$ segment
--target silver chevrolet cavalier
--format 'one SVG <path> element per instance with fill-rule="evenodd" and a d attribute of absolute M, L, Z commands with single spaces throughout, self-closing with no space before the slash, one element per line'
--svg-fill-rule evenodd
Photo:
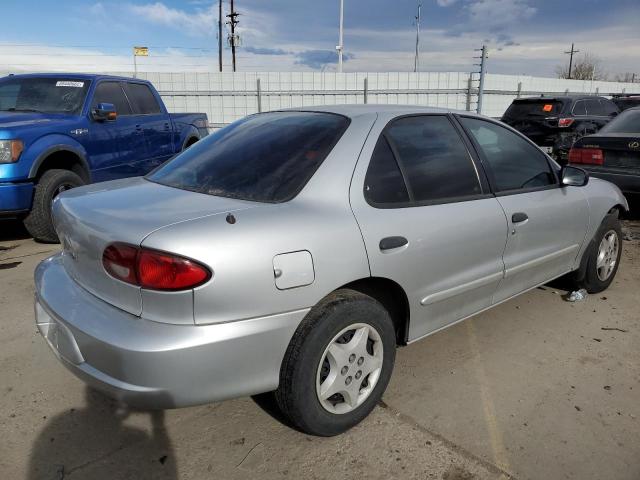
<path fill-rule="evenodd" d="M 53 204 L 55 226 L 64 249 L 40 264 L 36 271 L 36 325 L 61 363 L 89 384 L 129 404 L 153 408 L 172 408 L 273 391 L 278 406 L 296 427 L 308 433 L 327 436 L 341 433 L 366 417 L 382 396 L 393 370 L 396 346 L 408 344 L 558 277 L 568 275 L 575 284 L 592 292 L 604 291 L 612 281 L 620 262 L 622 238 L 618 216 L 629 208 L 619 189 L 574 167 L 561 168 L 523 135 L 499 122 L 470 113 L 427 108 L 373 105 L 318 107 L 250 115 L 208 137 L 145 177 L 92 185 L 65 192 Z"/>

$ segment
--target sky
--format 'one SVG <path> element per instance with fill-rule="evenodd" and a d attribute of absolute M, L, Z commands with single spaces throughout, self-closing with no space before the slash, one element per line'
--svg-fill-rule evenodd
<path fill-rule="evenodd" d="M 149 46 L 150 56 L 137 58 L 139 71 L 218 71 L 217 36 L 218 0 L 127 0 L 3 0 L 3 27 L 0 34 L 0 71 L 19 70 L 37 71 L 54 70 L 128 72 L 133 70 L 131 51 L 134 45 Z M 422 0 L 420 47 L 420 68 L 425 71 L 469 71 L 477 69 L 474 50 L 485 44 L 489 47 L 488 72 L 554 77 L 557 66 L 569 62 L 564 52 L 574 43 L 581 54 L 587 52 L 598 57 L 608 73 L 640 72 L 640 12 L 638 0 Z M 340 0 L 235 0 L 235 9 L 240 13 L 238 29 L 242 44 L 237 53 L 238 71 L 336 71 Z M 412 71 L 414 65 L 416 0 L 344 0 L 344 71 Z M 224 45 L 224 69 L 230 72 L 231 50 Z M 229 0 L 223 2 L 224 15 L 229 12 Z M 225 42 L 228 29 L 226 24 L 223 35 Z"/>

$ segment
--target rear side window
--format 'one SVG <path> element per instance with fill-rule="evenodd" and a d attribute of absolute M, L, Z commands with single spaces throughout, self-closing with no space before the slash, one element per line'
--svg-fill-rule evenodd
<path fill-rule="evenodd" d="M 604 109 L 599 100 L 600 99 L 589 99 L 585 100 L 586 105 L 587 115 L 597 116 L 601 116 L 605 115 Z"/>
<path fill-rule="evenodd" d="M 400 167 L 407 179 L 411 200 L 417 202 L 431 202 L 481 194 L 481 188 L 475 166 L 458 132 L 446 116 L 412 116 L 398 119 L 388 126 L 384 134 L 396 156 Z"/>
<path fill-rule="evenodd" d="M 144 115 L 151 114 L 158 114 L 162 112 L 159 104 L 148 85 L 133 83 L 125 83 L 125 89 L 127 96 L 131 102 L 135 114 L 140 114 Z"/>
<path fill-rule="evenodd" d="M 572 110 L 573 115 L 578 116 L 583 116 L 587 115 L 586 104 L 584 100 L 578 100 L 580 101 L 576 101 Z"/>
<path fill-rule="evenodd" d="M 349 125 L 349 119 L 338 114 L 309 112 L 273 112 L 249 116 L 230 125 L 201 140 L 148 176 L 148 180 L 178 188 L 213 195 L 262 202 L 283 202 L 291 199 L 302 189 L 333 148 Z"/>
<path fill-rule="evenodd" d="M 461 116 L 460 121 L 468 130 L 478 144 L 489 167 L 492 174 L 495 189 L 500 192 L 545 187 L 556 183 L 555 177 L 545 155 L 537 148 L 517 134 L 495 123 L 479 119 Z"/>
<path fill-rule="evenodd" d="M 92 108 L 94 108 L 100 103 L 110 103 L 114 105 L 118 115 L 131 115 L 131 109 L 128 101 L 123 92 L 119 82 L 102 82 L 97 85 L 95 90 L 92 104 Z"/>
<path fill-rule="evenodd" d="M 367 171 L 364 190 L 365 197 L 371 204 L 385 204 L 404 203 L 409 202 L 409 197 L 405 182 L 393 153 L 386 138 L 383 134 L 378 140 Z"/>

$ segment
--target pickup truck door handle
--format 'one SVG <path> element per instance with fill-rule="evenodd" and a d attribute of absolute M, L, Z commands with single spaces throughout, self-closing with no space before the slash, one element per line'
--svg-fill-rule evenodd
<path fill-rule="evenodd" d="M 382 252 L 383 251 L 389 250 L 397 248 L 404 246 L 408 244 L 408 240 L 404 237 L 400 236 L 392 236 L 390 237 L 386 237 L 379 241 L 379 247 Z"/>
<path fill-rule="evenodd" d="M 523 212 L 517 212 L 512 215 L 512 223 L 516 224 L 519 223 L 525 222 L 529 218 L 527 214 Z"/>

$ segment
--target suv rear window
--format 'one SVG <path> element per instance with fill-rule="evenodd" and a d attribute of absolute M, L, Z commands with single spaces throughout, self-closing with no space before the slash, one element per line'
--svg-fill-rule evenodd
<path fill-rule="evenodd" d="M 637 109 L 627 110 L 622 113 L 612 121 L 608 123 L 601 129 L 599 133 L 635 133 L 640 135 L 640 108 Z"/>
<path fill-rule="evenodd" d="M 563 104 L 561 101 L 548 99 L 537 99 L 535 100 L 515 100 L 505 112 L 504 117 L 509 118 L 520 118 L 534 116 L 549 116 L 561 113 Z"/>
<path fill-rule="evenodd" d="M 206 194 L 262 202 L 282 202 L 290 200 L 301 190 L 334 147 L 350 123 L 349 119 L 340 115 L 329 113 L 293 112 L 273 112 L 249 116 L 226 127 L 200 141 L 148 176 L 148 180 L 174 187 Z"/>

